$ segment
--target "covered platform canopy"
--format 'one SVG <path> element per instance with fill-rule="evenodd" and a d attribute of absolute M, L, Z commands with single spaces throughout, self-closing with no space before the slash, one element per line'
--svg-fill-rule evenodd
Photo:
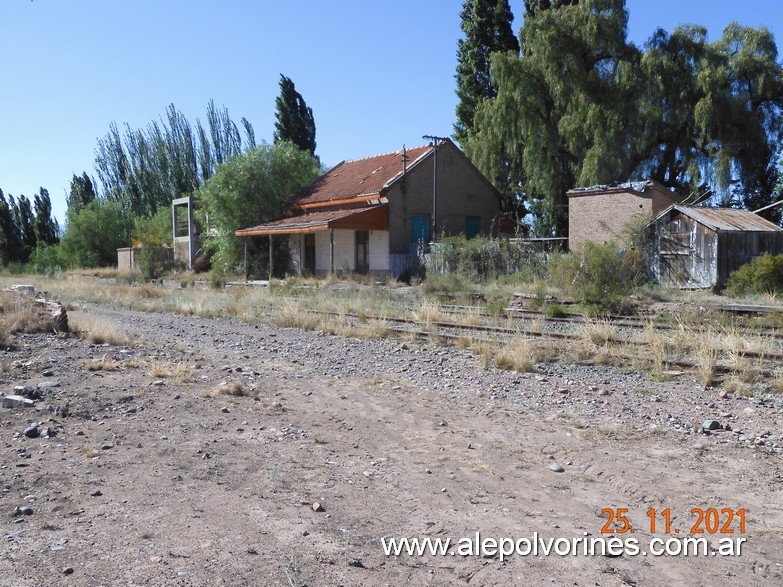
<path fill-rule="evenodd" d="M 377 206 L 306 213 L 301 215 L 284 218 L 252 227 L 235 231 L 235 236 L 242 237 L 311 233 L 333 229 L 368 230 L 388 230 L 388 204 L 377 205 Z"/>
<path fill-rule="evenodd" d="M 324 211 L 319 211 L 283 218 L 256 226 L 235 231 L 236 237 L 246 237 L 269 236 L 269 279 L 271 279 L 273 258 L 272 237 L 276 235 L 306 234 L 330 230 L 330 269 L 334 271 L 334 229 L 363 230 L 388 230 L 389 224 L 388 204 L 384 203 L 376 206 Z M 247 280 L 248 263 L 247 254 L 247 241 L 245 241 L 245 271 Z"/>

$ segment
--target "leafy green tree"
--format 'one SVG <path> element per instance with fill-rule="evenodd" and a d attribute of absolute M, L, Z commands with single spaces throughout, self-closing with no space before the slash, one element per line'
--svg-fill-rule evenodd
<path fill-rule="evenodd" d="M 101 267 L 117 265 L 117 249 L 127 245 L 127 225 L 124 213 L 117 202 L 94 200 L 75 212 L 69 214 L 67 229 L 60 242 L 61 257 L 64 263 L 71 267 Z"/>
<path fill-rule="evenodd" d="M 133 243 L 141 245 L 141 250 L 137 256 L 137 260 L 140 276 L 143 280 L 157 279 L 167 270 L 171 268 L 170 258 L 166 254 L 164 245 L 171 245 L 173 240 L 172 217 L 170 209 L 160 209 L 155 215 L 149 218 L 136 218 L 133 229 Z"/>
<path fill-rule="evenodd" d="M 462 143 L 471 131 L 476 110 L 481 101 L 495 96 L 497 92 L 490 75 L 490 55 L 495 52 L 511 51 L 518 56 L 520 46 L 511 28 L 513 16 L 507 0 L 465 0 L 461 11 L 461 28 L 466 38 L 458 40 L 456 80 L 459 102 L 456 109 L 457 121 L 454 126 L 454 138 Z"/>
<path fill-rule="evenodd" d="M 60 256 L 60 249 L 59 245 L 53 245 L 39 242 L 30 256 L 29 265 L 36 273 L 52 276 L 63 270 L 63 262 Z"/>
<path fill-rule="evenodd" d="M 564 6 L 577 4 L 579 0 L 526 0 L 524 1 L 526 13 L 525 18 L 536 15 L 545 10 L 556 9 Z"/>
<path fill-rule="evenodd" d="M 281 74 L 280 85 L 280 95 L 275 99 L 276 111 L 276 117 L 274 137 L 275 144 L 287 141 L 292 143 L 302 150 L 314 156 L 316 145 L 316 129 L 312 109 L 307 106 L 301 95 L 296 90 L 293 81 L 289 78 Z"/>
<path fill-rule="evenodd" d="M 68 210 L 75 212 L 79 210 L 87 204 L 96 199 L 96 195 L 93 183 L 91 179 L 85 171 L 80 177 L 74 174 L 71 181 L 69 193 L 66 200 Z"/>
<path fill-rule="evenodd" d="M 320 168 L 318 161 L 307 152 L 287 141 L 271 145 L 263 144 L 222 164 L 196 195 L 199 201 L 199 207 L 196 212 L 199 221 L 211 235 L 204 247 L 213 254 L 212 262 L 213 268 L 222 273 L 241 272 L 243 257 L 240 239 L 234 235 L 235 230 L 256 225 L 275 219 L 281 214 L 283 202 L 296 191 L 310 182 L 318 175 Z"/>

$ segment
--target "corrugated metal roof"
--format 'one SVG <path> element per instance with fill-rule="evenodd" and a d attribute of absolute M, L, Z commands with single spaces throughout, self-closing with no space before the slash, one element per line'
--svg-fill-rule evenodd
<path fill-rule="evenodd" d="M 716 231 L 741 231 L 764 232 L 781 232 L 782 228 L 752 212 L 745 210 L 705 207 L 696 207 L 676 205 L 671 208 L 677 210 L 704 225 Z"/>

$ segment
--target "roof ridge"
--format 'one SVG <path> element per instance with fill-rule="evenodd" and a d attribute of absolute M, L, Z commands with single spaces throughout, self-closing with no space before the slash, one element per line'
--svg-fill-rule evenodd
<path fill-rule="evenodd" d="M 364 157 L 350 160 L 342 161 L 345 163 L 352 163 L 361 161 L 365 161 L 370 159 L 388 156 L 393 155 L 402 154 L 403 148 L 407 151 L 429 147 L 431 145 L 421 145 L 413 147 L 403 147 L 393 151 Z"/>

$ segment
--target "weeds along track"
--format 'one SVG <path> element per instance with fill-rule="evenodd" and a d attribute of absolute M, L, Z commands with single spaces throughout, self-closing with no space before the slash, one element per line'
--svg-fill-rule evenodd
<path fill-rule="evenodd" d="M 581 316 L 553 317 L 531 310 L 509 309 L 504 319 L 473 306 L 437 305 L 408 306 L 407 317 L 300 308 L 299 312 L 324 320 L 334 329 L 340 324 L 357 330 L 378 328 L 381 324 L 387 332 L 400 336 L 446 343 L 476 350 L 486 345 L 502 348 L 523 340 L 534 342 L 539 348 L 541 356 L 569 355 L 579 361 L 636 366 L 657 369 L 681 369 L 700 372 L 705 381 L 715 374 L 735 374 L 749 380 L 760 377 L 777 377 L 776 367 L 783 361 L 783 338 L 777 331 L 754 328 L 693 326 L 683 324 L 657 323 L 650 319 L 615 318 L 597 319 Z"/>
<path fill-rule="evenodd" d="M 50 291 L 71 304 L 104 304 L 148 312 L 163 312 L 220 319 L 229 318 L 247 322 L 262 321 L 281 326 L 296 327 L 347 336 L 374 338 L 386 336 L 408 337 L 457 346 L 481 355 L 484 365 L 530 371 L 535 363 L 557 357 L 569 361 L 611 364 L 659 374 L 672 370 L 696 370 L 707 387 L 715 374 L 724 373 L 744 384 L 772 383 L 783 392 L 783 336 L 771 327 L 751 327 L 726 318 L 725 310 L 712 307 L 703 312 L 674 311 L 659 315 L 639 318 L 613 316 L 601 319 L 578 315 L 552 316 L 543 311 L 517 307 L 505 297 L 485 305 L 473 299 L 465 305 L 438 302 L 411 291 L 397 292 L 394 288 L 360 287 L 310 288 L 295 290 L 276 288 L 233 287 L 216 290 L 115 285 L 97 289 L 92 281 L 48 279 L 31 279 L 43 291 Z M 775 325 L 777 318 L 763 321 Z"/>

